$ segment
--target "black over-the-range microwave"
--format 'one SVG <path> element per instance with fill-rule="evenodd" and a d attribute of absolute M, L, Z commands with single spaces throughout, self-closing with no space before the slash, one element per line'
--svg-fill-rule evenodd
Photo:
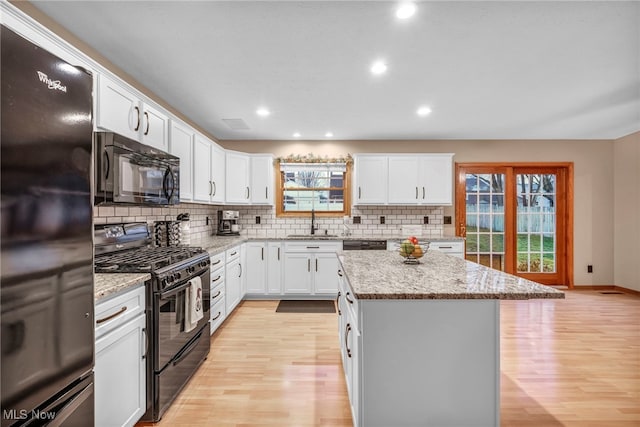
<path fill-rule="evenodd" d="M 180 202 L 179 189 L 179 171 L 180 165 L 179 158 L 156 148 L 143 144 L 112 132 L 94 132 L 95 150 L 95 204 L 125 203 L 143 205 L 172 205 Z"/>

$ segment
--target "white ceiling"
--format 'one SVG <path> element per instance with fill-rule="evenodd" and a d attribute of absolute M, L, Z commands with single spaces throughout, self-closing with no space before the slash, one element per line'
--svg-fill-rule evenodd
<path fill-rule="evenodd" d="M 395 18 L 396 1 L 165 1 L 161 2 L 77 1 L 34 1 L 34 5 L 98 51 L 211 134 L 222 140 L 247 139 L 286 140 L 299 131 L 303 140 L 325 139 L 325 132 L 332 131 L 336 139 L 608 139 L 624 136 L 640 129 L 640 2 L 593 1 L 489 2 L 480 1 L 417 2 L 417 14 L 404 22 Z M 368 69 L 376 58 L 388 63 L 387 73 L 373 77 Z M 243 119 L 249 130 L 231 130 L 221 119 Z M 429 105 L 434 112 L 421 119 L 414 113 L 420 105 Z M 257 117 L 255 110 L 263 105 L 273 113 L 267 118 Z"/>

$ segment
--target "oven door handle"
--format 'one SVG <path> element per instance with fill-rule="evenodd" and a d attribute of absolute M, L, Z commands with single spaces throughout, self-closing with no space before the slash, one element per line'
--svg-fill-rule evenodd
<path fill-rule="evenodd" d="M 160 299 L 165 299 L 174 295 L 190 287 L 190 282 L 188 279 L 187 281 L 180 285 L 165 292 L 160 293 Z"/>
<path fill-rule="evenodd" d="M 197 346 L 201 337 L 203 333 L 202 329 L 193 339 L 191 343 L 177 354 L 172 364 L 174 366 L 178 365 L 185 357 L 189 355 L 192 350 Z"/>

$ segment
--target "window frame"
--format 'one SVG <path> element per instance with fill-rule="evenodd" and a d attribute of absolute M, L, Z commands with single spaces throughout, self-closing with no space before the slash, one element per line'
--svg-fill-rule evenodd
<path fill-rule="evenodd" d="M 340 218 L 344 216 L 350 216 L 351 212 L 351 178 L 352 162 L 346 162 L 343 180 L 343 187 L 329 187 L 309 188 L 308 191 L 319 191 L 338 190 L 342 189 L 344 196 L 344 209 L 340 211 L 315 211 L 315 217 L 336 218 Z M 276 178 L 275 198 L 276 210 L 276 217 L 287 218 L 307 218 L 311 216 L 311 211 L 285 211 L 283 202 L 284 194 L 284 171 L 281 171 L 279 160 L 274 163 L 274 174 Z M 319 162 L 298 162 L 302 165 L 307 164 L 316 164 Z"/>

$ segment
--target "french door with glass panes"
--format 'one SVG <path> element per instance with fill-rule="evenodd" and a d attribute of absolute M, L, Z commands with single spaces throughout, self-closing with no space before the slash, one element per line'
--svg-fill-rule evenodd
<path fill-rule="evenodd" d="M 572 286 L 570 263 L 571 255 L 571 209 L 568 202 L 571 198 L 571 178 L 572 168 L 570 164 L 535 165 L 531 164 L 457 164 L 456 204 L 457 234 L 466 237 L 466 259 L 496 269 L 545 284 Z"/>

